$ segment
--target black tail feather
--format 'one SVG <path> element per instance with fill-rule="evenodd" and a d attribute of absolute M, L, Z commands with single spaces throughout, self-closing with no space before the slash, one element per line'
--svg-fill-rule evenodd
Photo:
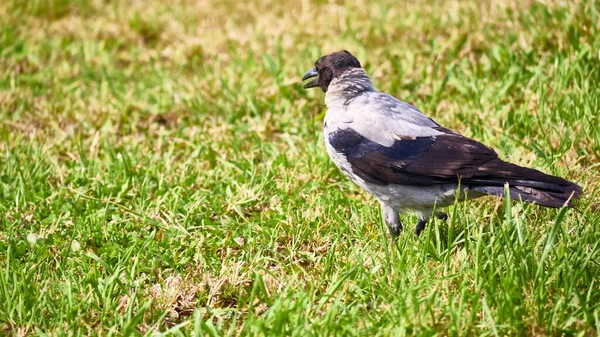
<path fill-rule="evenodd" d="M 546 174 L 536 170 L 519 166 L 514 164 L 504 162 L 498 159 L 488 163 L 480 168 L 471 178 L 463 182 L 468 185 L 470 190 L 476 191 L 482 193 L 499 196 L 504 196 L 504 185 L 508 184 L 511 199 L 520 200 L 548 207 L 559 208 L 564 206 L 573 207 L 572 201 L 580 198 L 582 192 L 581 187 L 576 184 L 562 178 Z"/>
<path fill-rule="evenodd" d="M 572 202 L 574 198 L 568 196 L 560 195 L 561 196 L 551 194 L 540 190 L 529 188 L 525 188 L 529 190 L 527 191 L 520 190 L 519 187 L 509 187 L 510 198 L 514 200 L 520 200 L 533 203 L 544 206 L 554 208 L 559 208 L 564 206 L 569 207 L 574 207 Z M 505 197 L 505 190 L 503 186 L 479 186 L 469 189 L 471 190 L 491 195 Z"/>

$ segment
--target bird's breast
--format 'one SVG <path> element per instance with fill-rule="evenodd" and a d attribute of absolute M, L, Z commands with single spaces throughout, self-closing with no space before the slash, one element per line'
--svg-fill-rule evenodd
<path fill-rule="evenodd" d="M 324 140 L 327 151 L 329 156 L 336 166 L 347 176 L 353 181 L 358 183 L 357 179 L 359 179 L 352 171 L 352 167 L 350 163 L 342 152 L 337 151 L 332 145 L 330 139 L 332 132 L 326 123 L 324 130 Z"/>

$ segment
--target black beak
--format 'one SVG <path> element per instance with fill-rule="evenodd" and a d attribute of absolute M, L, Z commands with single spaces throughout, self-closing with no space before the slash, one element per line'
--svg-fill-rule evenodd
<path fill-rule="evenodd" d="M 305 89 L 316 87 L 318 86 L 318 74 L 317 70 L 314 67 L 307 71 L 302 78 L 302 82 L 310 78 L 317 77 L 312 80 L 304 84 L 303 87 Z"/>

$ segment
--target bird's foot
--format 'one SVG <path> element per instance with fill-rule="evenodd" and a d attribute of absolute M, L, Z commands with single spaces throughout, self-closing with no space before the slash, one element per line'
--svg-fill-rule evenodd
<path fill-rule="evenodd" d="M 435 213 L 435 217 L 440 220 L 446 221 L 448 218 L 448 214 L 444 212 L 440 211 L 439 211 Z"/>
<path fill-rule="evenodd" d="M 402 230 L 403 227 L 401 221 L 400 221 L 398 212 L 389 206 L 381 203 L 383 217 L 391 236 L 394 238 L 397 238 Z"/>
<path fill-rule="evenodd" d="M 425 228 L 426 225 L 429 219 L 430 218 L 420 218 L 416 226 L 415 231 L 418 236 L 420 235 Z M 444 212 L 440 211 L 439 211 L 434 214 L 435 218 L 445 221 L 448 219 L 448 214 Z"/>
<path fill-rule="evenodd" d="M 426 225 L 428 221 L 428 219 L 419 219 L 419 220 L 416 226 L 415 231 L 418 237 L 419 236 L 425 228 Z"/>

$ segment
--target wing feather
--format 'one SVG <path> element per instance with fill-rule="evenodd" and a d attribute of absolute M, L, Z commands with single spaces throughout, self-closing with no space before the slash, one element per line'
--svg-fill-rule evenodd
<path fill-rule="evenodd" d="M 341 129 L 329 135 L 329 142 L 336 150 L 343 153 L 352 166 L 354 173 L 365 180 L 373 183 L 384 184 L 432 185 L 449 182 L 456 182 L 460 178 L 469 178 L 484 164 L 498 158 L 496 152 L 492 149 L 466 137 L 453 133 L 443 133 L 435 136 L 396 140 L 391 146 L 385 146 L 368 139 L 352 129 Z M 446 132 L 441 127 L 439 131 Z"/>

